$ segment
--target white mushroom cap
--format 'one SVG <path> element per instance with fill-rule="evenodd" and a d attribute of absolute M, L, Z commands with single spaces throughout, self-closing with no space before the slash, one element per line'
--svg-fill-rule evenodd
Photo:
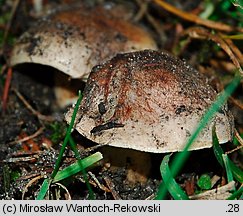
<path fill-rule="evenodd" d="M 65 73 L 73 78 L 79 78 L 86 79 L 92 67 L 109 59 L 118 53 L 126 52 L 145 49 L 157 49 L 156 44 L 152 38 L 145 30 L 138 26 L 133 24 L 129 21 L 125 20 L 119 15 L 115 15 L 116 9 L 98 6 L 92 7 L 82 4 L 66 8 L 52 14 L 45 18 L 23 35 L 14 47 L 10 60 L 10 65 L 13 66 L 23 63 L 36 63 L 51 66 Z"/>
<path fill-rule="evenodd" d="M 83 93 L 83 98 L 79 110 L 79 117 L 77 121 L 76 128 L 82 135 L 99 144 L 125 148 L 129 148 L 142 151 L 159 153 L 179 151 L 183 150 L 187 140 L 194 131 L 203 115 L 207 109 L 215 99 L 217 95 L 216 91 L 210 86 L 205 78 L 195 70 L 184 62 L 166 53 L 147 50 L 144 51 L 120 54 L 104 64 L 93 68 Z M 212 127 L 215 122 L 216 130 L 220 143 L 224 143 L 232 139 L 232 131 L 233 125 L 231 115 L 224 106 L 221 113 L 219 111 L 213 119 L 201 133 L 190 149 L 200 149 L 212 146 Z M 66 115 L 67 122 L 70 122 L 72 112 L 72 108 Z"/>

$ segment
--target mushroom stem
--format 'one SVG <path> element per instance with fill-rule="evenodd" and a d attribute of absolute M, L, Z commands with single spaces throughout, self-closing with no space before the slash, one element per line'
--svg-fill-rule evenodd
<path fill-rule="evenodd" d="M 109 146 L 104 146 L 101 151 L 103 154 L 105 162 L 107 162 L 111 164 L 111 165 L 110 169 L 114 171 L 118 169 L 119 168 L 125 167 L 127 171 L 126 177 L 126 181 L 131 184 L 139 183 L 143 184 L 146 183 L 149 176 L 151 172 L 151 154 L 146 152 L 138 151 L 130 149 L 118 148 L 113 147 Z"/>

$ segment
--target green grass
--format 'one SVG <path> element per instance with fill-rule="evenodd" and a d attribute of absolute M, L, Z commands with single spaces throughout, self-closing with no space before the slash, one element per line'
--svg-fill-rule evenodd
<path fill-rule="evenodd" d="M 238 182 L 243 183 L 243 171 L 234 164 L 224 153 L 222 149 L 219 144 L 218 139 L 214 128 L 213 133 L 213 148 L 215 156 L 221 166 L 225 168 L 226 170 L 228 181 L 234 180 L 233 179 L 233 178 L 238 181 Z"/>
<path fill-rule="evenodd" d="M 57 160 L 53 171 L 51 175 L 48 179 L 45 179 L 36 198 L 37 200 L 41 200 L 44 199 L 48 191 L 51 184 L 69 178 L 78 173 L 82 172 L 89 192 L 89 197 L 90 199 L 94 199 L 94 195 L 91 187 L 88 181 L 87 174 L 85 170 L 87 168 L 93 165 L 104 157 L 102 155 L 100 152 L 96 152 L 96 153 L 83 159 L 81 159 L 80 155 L 73 140 L 71 136 L 71 133 L 79 106 L 82 98 L 81 92 L 79 92 L 79 97 L 75 106 L 75 107 L 70 124 L 67 130 L 66 135 Z M 60 171 L 59 171 L 62 161 L 63 155 L 65 151 L 65 149 L 69 142 L 70 145 L 72 150 L 74 151 L 77 162 L 71 165 Z"/>
<path fill-rule="evenodd" d="M 159 193 L 161 194 L 158 194 L 157 199 L 161 197 L 161 198 L 165 196 L 166 195 L 166 191 L 168 190 L 172 197 L 177 200 L 188 200 L 189 198 L 180 186 L 176 182 L 172 175 L 172 174 L 169 167 L 169 163 L 170 155 L 166 155 L 163 159 L 162 164 L 161 162 L 160 170 L 163 181 L 159 188 Z"/>
<path fill-rule="evenodd" d="M 216 4 L 213 5 L 213 9 L 210 3 L 204 4 L 206 5 L 205 12 L 205 13 L 209 11 L 210 11 L 210 15 L 209 13 L 206 14 L 209 14 L 207 18 L 208 18 L 215 21 L 222 21 L 222 19 L 235 20 L 238 26 L 243 26 L 243 22 L 242 21 L 243 15 L 242 0 L 226 0 L 222 1 L 218 1 Z"/>

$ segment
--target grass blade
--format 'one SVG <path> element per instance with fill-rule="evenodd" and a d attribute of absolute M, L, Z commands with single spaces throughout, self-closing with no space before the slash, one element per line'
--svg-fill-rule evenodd
<path fill-rule="evenodd" d="M 89 196 L 88 198 L 92 200 L 94 199 L 94 193 L 90 184 L 88 180 L 87 172 L 86 171 L 83 167 L 83 166 L 82 162 L 81 157 L 77 149 L 76 144 L 73 139 L 71 135 L 69 141 L 72 151 L 73 149 L 76 159 L 77 159 L 81 169 L 81 171 L 83 175 L 83 177 L 89 192 Z"/>
<path fill-rule="evenodd" d="M 167 190 L 168 190 L 169 192 L 175 200 L 188 200 L 189 198 L 186 194 L 176 182 L 174 178 L 172 177 L 170 169 L 168 164 L 169 162 L 170 155 L 166 155 L 163 159 L 162 164 L 161 162 L 160 170 L 163 181 L 164 187 L 165 187 L 168 189 L 166 190 L 161 189 L 163 190 L 163 194 L 165 197 Z"/>
<path fill-rule="evenodd" d="M 36 200 L 42 200 L 44 199 L 47 192 L 51 183 L 55 183 L 71 176 L 78 173 L 83 170 L 97 162 L 103 158 L 102 154 L 100 152 L 96 152 L 96 153 L 90 156 L 83 159 L 84 160 L 79 160 L 75 163 L 66 168 L 61 171 L 58 172 L 53 180 L 49 179 L 45 179 L 42 184 L 40 191 L 37 196 Z"/>
<path fill-rule="evenodd" d="M 94 154 L 83 159 L 78 161 L 62 170 L 57 173 L 52 182 L 54 183 L 62 180 L 80 172 L 84 169 L 85 169 L 90 166 L 97 162 L 103 158 L 102 154 L 99 152 L 94 153 Z M 81 167 L 80 165 L 81 162 Z"/>
<path fill-rule="evenodd" d="M 229 182 L 233 181 L 233 176 L 231 168 L 229 163 L 229 159 L 227 155 L 225 154 L 223 154 L 222 157 L 224 162 L 224 166 L 226 170 L 227 177 L 227 181 Z"/>
<path fill-rule="evenodd" d="M 213 148 L 214 154 L 219 163 L 223 168 L 224 164 L 222 156 L 224 153 L 221 147 L 220 146 L 216 133 L 216 130 L 214 126 L 212 132 Z"/>
<path fill-rule="evenodd" d="M 229 164 L 231 168 L 234 178 L 241 183 L 243 183 L 243 171 L 238 167 L 230 160 L 229 159 Z"/>
<path fill-rule="evenodd" d="M 45 179 L 42 184 L 41 189 L 40 187 L 40 192 L 38 194 L 36 198 L 36 200 L 42 200 L 44 199 L 47 192 L 49 188 L 51 182 L 50 179 Z"/>
<path fill-rule="evenodd" d="M 223 157 L 224 153 L 222 149 L 219 144 L 217 136 L 215 130 L 215 128 L 213 128 L 213 147 L 214 153 L 219 163 L 223 168 L 225 164 L 224 163 Z M 243 183 L 243 171 L 239 168 L 229 159 L 228 160 L 228 165 L 226 166 L 229 166 L 234 178 L 241 183 Z"/>
<path fill-rule="evenodd" d="M 51 178 L 49 181 L 47 180 L 44 181 L 40 189 L 40 191 L 38 195 L 37 194 L 37 199 L 43 199 L 45 196 L 46 192 L 47 192 L 52 180 L 56 175 L 57 174 L 61 164 L 63 153 L 64 155 L 65 149 L 66 147 L 70 138 L 71 133 L 74 123 L 77 112 L 82 99 L 82 95 L 80 90 L 79 92 L 79 97 L 75 106 L 75 107 L 71 121 L 71 122 L 66 133 L 66 135 L 62 146 L 59 153 L 58 158 L 55 165 L 54 169 L 52 173 Z"/>
<path fill-rule="evenodd" d="M 55 165 L 54 169 L 52 173 L 51 177 L 53 180 L 58 171 L 60 167 L 62 159 L 62 157 L 65 151 L 66 145 L 67 147 L 68 142 L 70 139 L 71 132 L 73 127 L 78 110 L 80 104 L 82 99 L 82 95 L 80 90 L 78 96 L 79 96 L 75 106 L 71 121 L 66 133 L 66 135 L 62 146 L 59 153 L 58 158 Z"/>
<path fill-rule="evenodd" d="M 241 197 L 238 199 L 242 199 L 243 197 L 243 186 L 241 187 L 240 188 L 240 189 L 236 191 L 228 198 L 226 199 L 229 200 L 233 200 L 239 197 Z"/>

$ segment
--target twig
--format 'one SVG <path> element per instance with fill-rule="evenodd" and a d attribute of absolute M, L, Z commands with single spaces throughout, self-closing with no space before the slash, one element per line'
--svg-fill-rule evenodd
<path fill-rule="evenodd" d="M 166 40 L 166 36 L 161 24 L 152 16 L 147 12 L 146 11 L 146 15 L 145 13 L 146 18 L 148 21 L 158 34 L 160 38 L 161 41 L 165 41 Z"/>
<path fill-rule="evenodd" d="M 18 143 L 21 143 L 27 141 L 36 137 L 42 133 L 44 129 L 44 127 L 42 127 L 38 129 L 35 133 L 31 135 L 18 140 L 7 143 L 6 145 L 11 145 L 9 146 L 14 145 Z"/>
<path fill-rule="evenodd" d="M 32 156 L 26 156 L 15 158 L 9 158 L 5 160 L 3 160 L 3 162 L 10 163 L 15 163 L 13 164 L 20 163 L 24 163 L 22 162 L 32 164 L 37 162 L 37 158 L 35 157 L 37 157 L 35 154 L 34 156 L 30 157 Z"/>
<path fill-rule="evenodd" d="M 242 110 L 243 110 L 243 104 L 238 100 L 232 97 L 230 97 L 230 101 L 235 105 Z"/>
<path fill-rule="evenodd" d="M 111 179 L 107 176 L 105 176 L 104 179 L 108 187 L 109 188 L 112 195 L 115 200 L 121 200 L 121 198 L 115 189 L 115 186 Z"/>
<path fill-rule="evenodd" d="M 29 178 L 33 178 L 40 175 L 40 173 L 32 173 L 34 174 L 30 174 L 25 176 L 25 175 L 18 178 L 17 181 L 21 181 L 31 179 Z"/>
<path fill-rule="evenodd" d="M 105 144 L 101 145 L 103 144 L 99 144 L 91 147 L 86 148 L 84 151 L 86 153 L 87 153 L 91 152 L 97 149 L 102 147 L 103 146 L 107 144 Z"/>
<path fill-rule="evenodd" d="M 11 16 L 6 26 L 3 38 L 2 47 L 4 47 L 6 42 L 6 40 L 8 36 L 12 23 L 13 20 L 16 13 L 18 7 L 20 3 L 20 0 L 15 0 L 15 1 L 12 8 L 11 15 Z"/>
<path fill-rule="evenodd" d="M 201 18 L 193 14 L 191 14 L 187 12 L 185 12 L 171 5 L 164 1 L 160 0 L 153 0 L 155 3 L 159 5 L 166 10 L 188 21 L 202 25 L 210 28 L 219 30 L 223 31 L 228 32 L 236 31 L 243 32 L 243 28 L 231 26 L 220 22 L 216 22 L 208 20 L 201 19 Z"/>
<path fill-rule="evenodd" d="M 188 34 L 190 37 L 198 39 L 209 39 L 220 45 L 220 46 L 228 55 L 236 67 L 239 71 L 242 77 L 243 77 L 243 72 L 239 62 L 235 55 L 229 46 L 224 40 L 223 38 L 222 38 L 218 35 L 210 33 L 207 29 L 200 27 L 192 27 L 185 30 L 183 34 Z"/>
<path fill-rule="evenodd" d="M 137 13 L 134 18 L 134 21 L 137 22 L 142 19 L 145 14 L 146 14 L 148 6 L 148 2 L 147 2 L 140 0 L 136 0 L 136 1 L 139 6 L 140 7 L 138 12 Z"/>
<path fill-rule="evenodd" d="M 233 190 L 235 186 L 235 183 L 236 182 L 232 181 L 227 184 L 221 187 L 204 192 L 197 195 L 190 196 L 189 198 L 195 200 L 214 200 L 224 200 L 228 198 L 231 194 L 231 193 L 229 192 Z"/>
<path fill-rule="evenodd" d="M 243 144 L 242 141 L 243 141 L 241 138 L 241 144 L 242 145 L 238 146 L 232 150 L 230 151 L 225 152 L 225 154 L 230 154 L 234 152 L 239 150 L 239 149 L 243 148 Z M 237 140 L 239 141 L 238 138 Z"/>
<path fill-rule="evenodd" d="M 35 182 L 44 177 L 41 175 L 38 176 L 30 180 L 24 188 L 23 192 L 22 193 L 22 200 L 24 200 L 25 193 L 28 191 L 28 187 L 29 187 Z"/>
<path fill-rule="evenodd" d="M 243 55 L 237 46 L 236 47 L 232 40 L 228 38 L 224 38 L 222 34 L 219 35 L 225 40 L 225 41 L 229 46 L 231 49 L 235 54 L 241 63 L 243 63 Z"/>
<path fill-rule="evenodd" d="M 88 173 L 94 181 L 99 188 L 106 192 L 110 192 L 110 190 L 102 184 L 99 182 L 99 181 L 93 173 L 89 171 Z"/>
<path fill-rule="evenodd" d="M 4 87 L 2 102 L 3 103 L 2 108 L 2 112 L 4 113 L 6 109 L 7 105 L 7 100 L 8 98 L 10 85 L 12 77 L 12 68 L 8 68 L 7 74 Z"/>
<path fill-rule="evenodd" d="M 53 184 L 58 186 L 65 190 L 68 196 L 67 200 L 71 200 L 72 199 L 70 194 L 67 188 L 62 184 L 57 182 L 58 183 Z M 53 185 L 52 186 L 53 188 Z"/>
<path fill-rule="evenodd" d="M 146 200 L 154 200 L 156 198 L 156 194 L 154 193 L 152 194 L 145 199 Z"/>
<path fill-rule="evenodd" d="M 226 60 L 222 60 L 216 59 L 218 60 L 214 59 L 210 59 L 209 61 L 210 65 L 211 65 L 216 68 L 220 68 L 229 73 L 230 73 L 234 74 L 233 73 L 235 69 L 235 65 L 233 63 Z"/>
<path fill-rule="evenodd" d="M 4 75 L 3 74 L 5 71 L 7 67 L 7 66 L 8 65 L 4 64 L 1 69 L 0 74 L 0 75 Z"/>
<path fill-rule="evenodd" d="M 24 104 L 27 108 L 28 109 L 41 120 L 48 121 L 53 121 L 56 119 L 52 116 L 47 116 L 40 113 L 34 109 L 32 107 L 23 96 L 19 91 L 16 90 L 18 89 L 13 88 L 13 90 L 18 97 Z"/>
<path fill-rule="evenodd" d="M 237 130 L 235 128 L 234 132 L 235 136 L 239 142 L 241 144 L 232 150 L 225 152 L 225 154 L 230 154 L 242 148 L 243 148 L 243 140 Z"/>

